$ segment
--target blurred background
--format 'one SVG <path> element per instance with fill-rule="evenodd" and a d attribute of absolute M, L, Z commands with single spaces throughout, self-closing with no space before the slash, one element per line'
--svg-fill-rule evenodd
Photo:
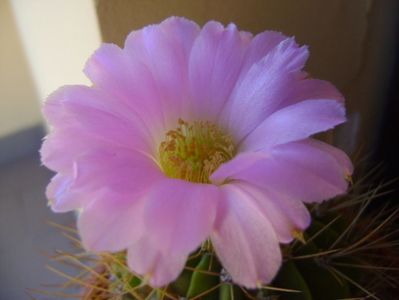
<path fill-rule="evenodd" d="M 33 0 L 0 0 L 0 299 L 29 299 L 24 288 L 38 288 L 41 284 L 52 283 L 54 275 L 44 267 L 48 258 L 42 252 L 50 252 L 56 249 L 67 249 L 70 245 L 55 229 L 47 224 L 47 220 L 52 220 L 60 224 L 69 225 L 74 223 L 73 214 L 58 215 L 51 213 L 46 204 L 44 189 L 52 174 L 40 165 L 38 149 L 47 129 L 41 116 L 40 107 L 47 95 L 63 84 L 89 84 L 82 72 L 85 61 L 102 41 L 115 43 L 121 46 L 127 34 L 131 31 L 152 23 L 157 23 L 171 15 L 185 16 L 203 25 L 206 21 L 214 19 L 226 24 L 234 21 L 241 29 L 257 33 L 268 29 L 280 31 L 290 36 L 296 36 L 298 43 L 310 45 L 311 54 L 307 70 L 312 76 L 330 81 L 336 85 L 346 97 L 349 121 L 328 138 L 351 155 L 358 153 L 367 157 L 370 162 L 383 162 L 386 180 L 399 176 L 398 150 L 399 88 L 398 58 L 399 22 L 399 1 L 355 0 L 320 1 L 316 0 L 289 1 L 269 0 L 232 1 L 214 0 L 185 1 L 181 0 Z"/>

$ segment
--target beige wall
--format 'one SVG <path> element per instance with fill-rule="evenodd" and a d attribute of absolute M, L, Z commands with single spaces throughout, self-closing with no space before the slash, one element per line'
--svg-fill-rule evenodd
<path fill-rule="evenodd" d="M 12 5 L 22 42 L 29 62 L 40 99 L 44 100 L 50 93 L 62 85 L 71 84 L 89 84 L 88 80 L 84 75 L 82 71 L 87 58 L 100 46 L 100 35 L 93 0 L 10 0 Z"/>
<path fill-rule="evenodd" d="M 300 43 L 310 45 L 311 55 L 307 69 L 312 76 L 332 81 L 346 96 L 350 121 L 340 129 L 341 133 L 335 137 L 335 141 L 350 152 L 363 145 L 366 149 L 373 145 L 380 113 L 384 106 L 384 98 L 388 79 L 391 71 L 394 54 L 395 28 L 398 19 L 399 1 L 359 0 L 302 0 L 298 1 L 280 0 L 199 0 L 195 1 L 177 0 L 112 0 L 97 0 L 97 9 L 104 41 L 123 45 L 124 38 L 130 31 L 152 23 L 156 23 L 171 15 L 185 16 L 202 24 L 211 19 L 215 19 L 224 23 L 235 22 L 241 28 L 255 33 L 270 29 L 281 31 L 288 35 L 294 35 Z"/>
<path fill-rule="evenodd" d="M 64 84 L 88 84 L 89 82 L 83 74 L 82 70 L 87 59 L 100 43 L 100 35 L 93 0 L 0 0 L 0 138 L 41 123 L 42 121 L 40 110 L 41 102 L 53 91 Z"/>
<path fill-rule="evenodd" d="M 0 0 L 0 138 L 7 135 L 37 124 L 41 122 L 39 107 L 36 91 L 29 70 L 20 39 L 19 39 L 17 30 L 10 5 L 6 0 Z"/>

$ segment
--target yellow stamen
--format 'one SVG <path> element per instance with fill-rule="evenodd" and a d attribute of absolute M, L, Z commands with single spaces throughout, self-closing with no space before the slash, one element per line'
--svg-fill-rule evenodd
<path fill-rule="evenodd" d="M 235 153 L 235 148 L 232 138 L 210 122 L 203 121 L 199 121 L 188 123 L 179 118 L 177 129 L 166 132 L 165 140 L 159 145 L 159 158 L 161 166 L 166 175 L 172 178 L 176 178 L 198 183 L 209 183 L 209 176 L 223 163 L 231 160 Z"/>

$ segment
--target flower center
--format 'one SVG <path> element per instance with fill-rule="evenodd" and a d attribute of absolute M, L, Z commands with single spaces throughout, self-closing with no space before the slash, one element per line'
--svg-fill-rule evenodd
<path fill-rule="evenodd" d="M 209 176 L 223 163 L 232 159 L 235 153 L 235 147 L 232 138 L 212 123 L 203 121 L 197 121 L 188 123 L 179 118 L 177 128 L 167 132 L 164 140 L 159 147 L 159 152 L 160 164 L 165 174 L 172 178 L 177 178 L 198 183 L 210 183 Z"/>

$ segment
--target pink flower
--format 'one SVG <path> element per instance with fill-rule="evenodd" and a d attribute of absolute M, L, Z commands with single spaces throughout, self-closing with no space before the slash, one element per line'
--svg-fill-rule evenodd
<path fill-rule="evenodd" d="M 345 178 L 353 172 L 350 160 L 342 151 L 311 138 L 313 134 L 328 130 L 346 120 L 342 95 L 328 82 L 312 79 L 302 70 L 308 57 L 308 49 L 280 33 L 269 31 L 253 36 L 249 32 L 238 31 L 233 23 L 224 28 L 220 23 L 210 21 L 202 28 L 189 20 L 174 17 L 130 34 L 123 49 L 113 44 L 103 44 L 86 63 L 85 74 L 93 81 L 93 86 L 65 86 L 50 95 L 44 107 L 44 114 L 53 128 L 41 148 L 42 162 L 57 173 L 48 186 L 47 195 L 55 212 L 79 210 L 78 227 L 84 246 L 91 251 L 128 251 L 128 264 L 133 271 L 149 277 L 152 286 L 161 286 L 174 280 L 182 270 L 188 255 L 209 237 L 220 260 L 235 282 L 249 288 L 272 281 L 282 263 L 279 243 L 289 243 L 298 231 L 306 229 L 310 222 L 309 212 L 303 203 L 319 202 L 345 192 L 348 184 Z"/>

